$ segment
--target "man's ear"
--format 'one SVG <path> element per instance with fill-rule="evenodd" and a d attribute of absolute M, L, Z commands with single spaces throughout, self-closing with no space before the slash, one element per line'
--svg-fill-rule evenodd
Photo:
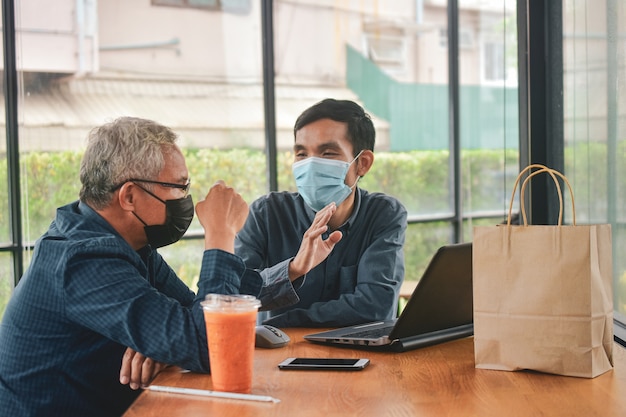
<path fill-rule="evenodd" d="M 134 211 L 135 207 L 134 193 L 135 189 L 135 185 L 131 182 L 127 182 L 120 187 L 117 196 L 118 202 L 121 208 L 126 211 Z"/>
<path fill-rule="evenodd" d="M 373 164 L 374 160 L 374 153 L 370 150 L 363 150 L 361 154 L 357 160 L 357 175 L 362 177 L 369 171 Z"/>

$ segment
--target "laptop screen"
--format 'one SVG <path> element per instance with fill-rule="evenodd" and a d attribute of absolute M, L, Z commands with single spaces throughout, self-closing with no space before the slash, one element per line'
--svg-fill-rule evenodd
<path fill-rule="evenodd" d="M 398 320 L 390 336 L 391 339 L 403 338 L 438 330 L 473 323 L 472 260 L 472 243 L 464 243 L 443 246 L 435 253 Z"/>

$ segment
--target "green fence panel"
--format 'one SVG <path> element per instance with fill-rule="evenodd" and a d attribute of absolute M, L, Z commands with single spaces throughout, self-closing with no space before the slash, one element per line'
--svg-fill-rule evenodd
<path fill-rule="evenodd" d="M 389 104 L 390 110 L 390 150 L 395 151 L 422 150 L 447 150 L 449 146 L 448 119 L 448 86 L 436 85 L 425 85 L 402 83 L 395 83 L 392 87 L 391 99 Z"/>
<path fill-rule="evenodd" d="M 375 115 L 388 121 L 390 132 L 390 150 L 395 151 L 424 150 L 447 150 L 449 146 L 449 109 L 448 100 L 449 90 L 447 85 L 402 83 L 392 79 L 372 62 L 350 46 L 347 46 L 347 70 L 346 74 L 347 86 L 356 93 L 367 109 Z M 464 85 L 460 87 L 459 98 L 460 104 L 459 123 L 461 144 L 464 149 L 518 149 L 518 95 L 517 88 Z"/>
<path fill-rule="evenodd" d="M 366 105 L 368 111 L 381 118 L 386 120 L 390 120 L 390 112 L 389 105 L 390 99 L 389 95 L 395 82 L 378 67 L 372 62 L 365 58 L 353 48 L 349 46 L 347 48 L 347 68 L 346 81 L 349 88 L 358 94 L 360 98 Z"/>

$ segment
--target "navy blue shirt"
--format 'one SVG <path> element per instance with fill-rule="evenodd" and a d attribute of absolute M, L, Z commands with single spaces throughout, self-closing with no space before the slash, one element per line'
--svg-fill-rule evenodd
<path fill-rule="evenodd" d="M 205 324 L 200 303 L 207 292 L 230 292 L 243 286 L 248 293 L 257 293 L 262 281 L 255 272 L 241 284 L 241 277 L 249 272 L 240 258 L 219 250 L 204 251 L 197 296 L 182 282 L 156 251 L 146 247 L 139 251 L 134 251 L 106 220 L 85 204 L 76 202 L 57 210 L 57 215 L 46 234 L 37 242 L 31 264 L 15 289 L 4 314 L 0 330 L 0 409 L 3 416 L 120 416 L 140 392 L 119 383 L 119 373 L 123 354 L 128 346 L 155 360 L 200 372 L 209 372 L 209 366 Z"/>
<path fill-rule="evenodd" d="M 344 234 L 327 259 L 292 284 L 288 276 L 289 263 L 297 253 L 305 231 L 310 227 L 316 213 L 309 208 L 298 193 L 274 192 L 260 198 L 250 205 L 250 215 L 235 241 L 235 253 L 242 257 L 247 267 L 258 269 L 265 283 L 259 296 L 262 303 L 262 310 L 270 310 L 270 318 L 263 322 L 279 327 L 336 327 L 392 318 L 396 317 L 398 296 L 404 277 L 404 263 L 403 248 L 407 223 L 407 212 L 397 199 L 381 193 L 373 193 L 357 188 L 354 209 L 349 219 L 338 229 Z"/>

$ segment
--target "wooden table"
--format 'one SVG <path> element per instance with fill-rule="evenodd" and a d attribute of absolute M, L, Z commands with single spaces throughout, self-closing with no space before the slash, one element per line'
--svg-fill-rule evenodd
<path fill-rule="evenodd" d="M 556 376 L 533 372 L 510 372 L 474 369 L 473 337 L 403 353 L 386 353 L 316 345 L 301 339 L 312 329 L 285 329 L 292 340 L 287 347 L 276 349 L 256 349 L 254 379 L 252 394 L 271 396 L 280 399 L 280 403 L 270 403 L 201 397 L 145 391 L 125 413 L 125 417 L 150 416 L 198 416 L 241 417 L 274 416 L 304 417 L 313 416 L 385 416 L 400 417 L 429 416 L 534 417 L 538 416 L 599 417 L 626 416 L 626 350 L 615 343 L 614 350 L 614 370 L 592 379 Z M 286 357 L 368 357 L 372 362 L 365 370 L 353 372 L 331 371 L 280 371 L 276 365 Z M 203 389 L 212 389 L 210 376 L 183 372 L 171 367 L 156 378 L 154 384 Z"/>

